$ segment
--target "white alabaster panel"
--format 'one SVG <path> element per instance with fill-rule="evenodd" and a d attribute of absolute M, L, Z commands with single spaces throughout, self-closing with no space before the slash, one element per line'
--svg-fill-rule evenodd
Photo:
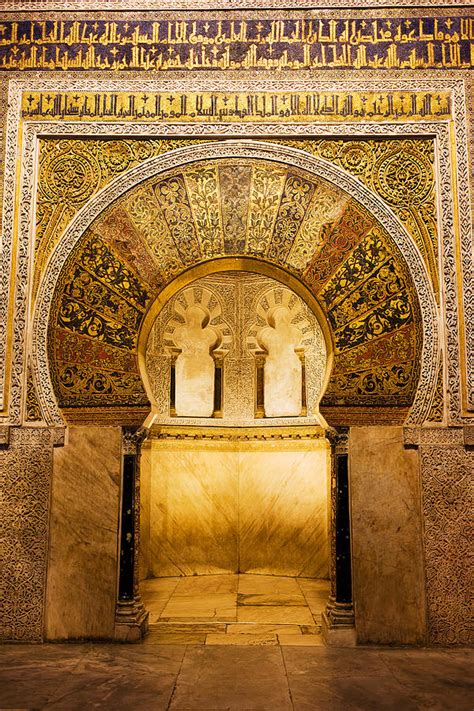
<path fill-rule="evenodd" d="M 318 422 L 318 404 L 326 368 L 326 349 L 322 331 L 316 317 L 303 300 L 287 287 L 268 277 L 248 272 L 215 273 L 198 279 L 169 300 L 156 319 L 150 333 L 146 351 L 146 369 L 151 390 L 150 396 L 157 414 L 157 422 L 170 424 L 186 420 L 184 424 L 193 424 L 193 418 L 209 417 L 213 414 L 214 376 L 213 349 L 222 359 L 222 416 L 217 424 L 241 425 L 267 422 L 271 418 L 281 418 L 282 424 L 291 424 L 299 417 L 299 423 Z M 256 355 L 259 351 L 265 354 L 265 418 L 256 417 Z M 175 358 L 175 409 L 177 417 L 170 417 L 170 370 Z M 304 356 L 307 417 L 302 415 L 302 363 L 299 353 Z M 189 328 L 189 313 L 199 309 L 194 327 Z"/>
<path fill-rule="evenodd" d="M 238 473 L 232 448 L 218 447 L 208 444 L 153 442 L 151 452 L 152 461 L 150 495 L 150 573 L 154 577 L 235 572 L 237 568 L 237 549 Z"/>
<path fill-rule="evenodd" d="M 185 324 L 177 327 L 173 335 L 174 344 L 180 352 L 176 360 L 176 412 L 177 416 L 198 417 L 211 417 L 214 409 L 214 379 L 215 367 L 211 352 L 218 340 L 218 332 L 207 324 L 208 315 L 204 309 L 199 306 L 195 305 L 187 308 L 184 316 Z"/>
<path fill-rule="evenodd" d="M 302 444 L 267 442 L 265 448 L 252 446 L 240 455 L 239 504 L 240 562 L 241 572 L 323 578 L 328 577 L 328 452 L 325 440 L 317 440 Z"/>
<path fill-rule="evenodd" d="M 300 416 L 302 408 L 302 365 L 296 351 L 302 340 L 302 333 L 300 329 L 291 323 L 292 314 L 286 306 L 281 306 L 275 308 L 268 318 L 267 324 L 258 334 L 258 340 L 267 353 L 264 366 L 264 409 L 266 417 Z"/>
<path fill-rule="evenodd" d="M 149 553 L 148 574 L 152 577 L 245 572 L 322 577 L 328 577 L 328 451 L 326 440 L 312 440 L 303 442 L 275 441 L 245 442 L 155 441 L 150 446 L 150 488 L 142 491 L 142 544 Z M 148 533 L 148 509 L 150 542 L 144 540 Z"/>
<path fill-rule="evenodd" d="M 50 640 L 88 638 L 108 638 L 113 637 L 117 579 L 121 454 L 121 427 L 76 427 L 70 426 L 67 445 L 54 450 L 49 560 L 46 593 L 46 638 Z"/>

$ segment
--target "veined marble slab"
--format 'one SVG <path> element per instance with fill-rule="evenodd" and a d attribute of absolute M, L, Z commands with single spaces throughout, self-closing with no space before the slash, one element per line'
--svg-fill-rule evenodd
<path fill-rule="evenodd" d="M 327 440 L 316 439 L 307 441 L 286 440 L 249 442 L 195 441 L 152 441 L 142 462 L 142 477 L 146 484 L 142 490 L 142 543 L 145 553 L 144 567 L 151 576 L 192 576 L 244 572 L 283 576 L 328 577 L 328 523 L 329 453 Z M 271 586 L 267 589 L 238 589 L 243 594 L 302 594 L 300 589 L 277 590 Z"/>
<path fill-rule="evenodd" d="M 115 610 L 120 492 L 121 427 L 89 427 L 70 426 L 67 446 L 54 449 L 53 488 L 51 510 L 51 533 L 46 594 L 46 639 L 105 638 L 113 636 Z"/>

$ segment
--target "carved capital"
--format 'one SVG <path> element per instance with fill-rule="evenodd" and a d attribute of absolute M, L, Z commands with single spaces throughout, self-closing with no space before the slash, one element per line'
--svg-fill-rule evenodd
<path fill-rule="evenodd" d="M 144 427 L 132 428 L 124 427 L 122 430 L 122 454 L 137 454 L 140 446 L 148 434 L 148 429 Z"/>
<path fill-rule="evenodd" d="M 327 429 L 326 434 L 327 439 L 330 441 L 332 447 L 335 454 L 348 454 L 349 436 L 349 427 L 343 427 L 333 428 L 331 427 Z"/>

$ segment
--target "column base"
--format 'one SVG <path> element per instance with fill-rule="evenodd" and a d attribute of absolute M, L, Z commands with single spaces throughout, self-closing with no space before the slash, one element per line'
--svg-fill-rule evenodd
<path fill-rule="evenodd" d="M 325 612 L 322 613 L 322 636 L 325 642 L 328 646 L 343 647 L 352 647 L 357 645 L 357 639 L 352 604 L 334 603 L 329 603 Z"/>
<path fill-rule="evenodd" d="M 118 601 L 116 608 L 114 635 L 114 640 L 118 642 L 129 643 L 135 643 L 141 641 L 147 633 L 149 624 L 149 614 L 145 609 L 140 599 L 132 601 Z"/>

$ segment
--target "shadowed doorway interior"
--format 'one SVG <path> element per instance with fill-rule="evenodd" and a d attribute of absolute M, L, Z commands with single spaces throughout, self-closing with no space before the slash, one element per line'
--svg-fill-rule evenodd
<path fill-rule="evenodd" d="M 241 270 L 204 275 L 175 293 L 161 309 L 150 330 L 145 357 L 146 379 L 153 406 L 153 422 L 141 450 L 140 591 L 150 618 L 150 635 L 160 642 L 278 644 L 321 644 L 320 617 L 329 595 L 328 503 L 330 452 L 318 406 L 326 376 L 327 353 L 324 336 L 316 316 L 303 299 L 285 285 L 267 276 Z"/>

